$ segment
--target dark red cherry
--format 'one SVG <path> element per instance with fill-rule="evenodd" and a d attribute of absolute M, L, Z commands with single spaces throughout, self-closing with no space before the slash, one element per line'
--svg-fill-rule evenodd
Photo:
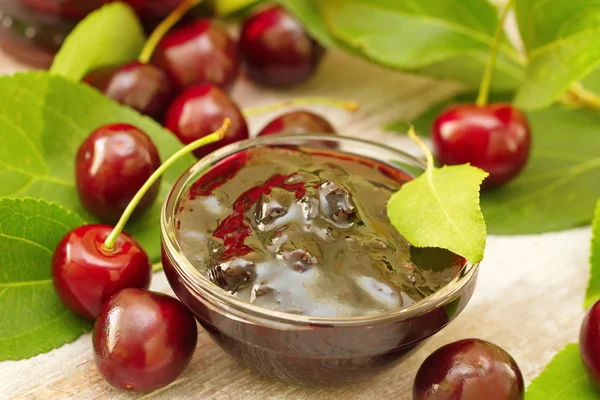
<path fill-rule="evenodd" d="M 109 3 L 117 1 L 121 1 L 126 3 L 131 6 L 142 19 L 147 20 L 152 20 L 161 19 L 166 16 L 178 6 L 183 0 L 104 0 L 105 3 Z"/>
<path fill-rule="evenodd" d="M 222 125 L 225 118 L 230 118 L 231 124 L 224 139 L 216 143 L 202 147 L 194 152 L 197 158 L 201 158 L 226 145 L 249 137 L 248 127 L 244 117 L 238 107 L 224 91 L 211 84 L 198 84 L 188 89 L 175 99 L 168 110 L 164 122 L 164 126 L 178 137 L 182 143 L 188 144 L 209 134 L 216 130 Z"/>
<path fill-rule="evenodd" d="M 452 165 L 469 163 L 486 171 L 490 175 L 484 182 L 484 187 L 495 187 L 503 185 L 515 177 L 525 165 L 529 155 L 531 143 L 530 127 L 527 118 L 524 113 L 508 104 L 498 103 L 479 107 L 472 104 L 459 105 L 451 107 L 438 116 L 433 125 L 432 139 L 436 155 L 441 164 Z"/>
<path fill-rule="evenodd" d="M 109 124 L 96 129 L 80 146 L 76 157 L 75 168 L 78 195 L 85 208 L 94 216 L 103 222 L 114 223 L 118 220 L 125 209 L 137 192 L 160 165 L 160 159 L 158 151 L 150 138 L 138 128 L 127 124 Z M 160 178 L 148 192 L 136 208 L 134 215 L 139 215 L 153 204 L 158 195 L 160 184 Z"/>
<path fill-rule="evenodd" d="M 324 54 L 324 49 L 313 39 L 306 32 L 299 22 L 279 6 L 272 6 L 250 17 L 243 25 L 240 38 L 240 54 L 249 76 L 255 81 L 268 86 L 283 87 L 292 86 L 304 82 L 314 74 Z"/>
<path fill-rule="evenodd" d="M 277 117 L 269 123 L 259 132 L 258 136 L 262 136 L 285 133 L 295 134 L 314 133 L 327 133 L 336 134 L 335 130 L 331 124 L 323 117 L 314 113 L 307 111 L 300 110 L 286 113 Z"/>
<path fill-rule="evenodd" d="M 149 288 L 152 274 L 152 265 L 146 253 L 136 241 L 125 233 L 121 233 L 117 238 L 114 248 L 107 250 L 103 245 L 113 228 L 107 225 L 94 224 L 81 226 L 67 233 L 54 251 L 52 263 L 52 274 L 54 287 L 60 299 L 70 310 L 83 317 L 92 320 L 96 319 L 104 303 L 114 294 L 125 288 Z"/>
<path fill-rule="evenodd" d="M 413 389 L 413 400 L 520 400 L 524 398 L 524 382 L 522 374 L 515 360 L 506 352 L 498 346 L 479 339 L 465 339 L 443 346 L 430 355 L 423 363 L 419 369 L 416 376 Z"/>
<path fill-rule="evenodd" d="M 600 301 L 597 301 L 588 311 L 583 320 L 580 331 L 579 344 L 582 361 L 594 385 L 600 390 Z"/>
<path fill-rule="evenodd" d="M 175 86 L 180 90 L 187 88 L 197 83 L 211 83 L 226 91 L 230 90 L 237 75 L 239 66 L 237 42 L 232 39 L 225 28 L 217 21 L 204 19 L 171 31 L 161 41 L 154 52 L 152 63 L 164 70 L 170 77 Z"/>
<path fill-rule="evenodd" d="M 150 64 L 144 64 L 136 61 L 120 66 L 110 66 L 102 67 L 92 72 L 84 78 L 84 82 L 98 89 L 108 97 L 122 104 L 127 105 L 146 115 L 159 120 L 164 114 L 172 95 L 171 85 L 168 76 L 159 68 Z"/>
<path fill-rule="evenodd" d="M 95 324 L 93 332 L 93 345 L 96 367 L 106 381 L 120 389 L 142 391 L 156 390 L 173 382 L 185 369 L 191 360 L 196 346 L 198 333 L 196 323 L 192 314 L 181 302 L 170 296 L 138 289 L 125 289 L 114 296 L 105 304 Z"/>

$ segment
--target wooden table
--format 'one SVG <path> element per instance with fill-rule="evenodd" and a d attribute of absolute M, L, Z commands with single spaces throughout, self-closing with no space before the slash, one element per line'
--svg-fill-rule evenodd
<path fill-rule="evenodd" d="M 567 343 L 575 341 L 583 314 L 582 301 L 588 274 L 590 228 L 586 227 L 568 231 L 531 236 L 489 237 L 485 260 L 482 264 L 477 288 L 469 305 L 456 321 L 432 338 L 413 356 L 403 364 L 367 383 L 340 389 L 309 389 L 291 386 L 259 376 L 240 367 L 214 344 L 205 332 L 200 333 L 197 350 L 190 366 L 177 383 L 163 390 L 145 396 L 117 391 L 105 383 L 96 371 L 92 358 L 90 335 L 85 335 L 73 343 L 28 360 L 0 363 L 0 399 L 127 399 L 152 397 L 158 399 L 369 399 L 411 399 L 412 382 L 417 369 L 424 358 L 441 345 L 463 338 L 474 337 L 489 340 L 501 346 L 516 358 L 528 382 L 538 374 L 555 353 Z M 340 110 L 313 108 L 326 114 L 340 132 L 350 135 L 379 140 L 413 152 L 417 150 L 404 136 L 382 132 L 382 124 L 395 119 L 414 115 L 436 99 L 457 90 L 457 86 L 386 70 L 337 52 L 328 55 L 317 77 L 301 88 L 283 92 L 261 89 L 243 79 L 236 85 L 233 96 L 244 107 L 267 104 L 275 100 L 293 97 L 322 95 L 353 99 L 361 102 L 361 110 L 353 115 Z M 11 73 L 25 67 L 0 54 L 0 73 Z M 163 274 L 158 273 L 151 288 L 169 292 L 169 287 Z M 267 115 L 251 119 L 252 131 L 256 132 L 271 116 Z"/>

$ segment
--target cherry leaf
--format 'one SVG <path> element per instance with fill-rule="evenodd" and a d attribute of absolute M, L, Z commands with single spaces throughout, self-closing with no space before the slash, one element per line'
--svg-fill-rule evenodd
<path fill-rule="evenodd" d="M 0 200 L 0 361 L 28 358 L 53 349 L 73 341 L 85 332 L 91 329 L 91 323 L 76 316 L 63 305 L 57 296 L 52 283 L 51 270 L 52 255 L 57 244 L 68 231 L 84 223 L 78 215 L 56 204 L 29 198 L 19 199 L 5 198 Z"/>
<path fill-rule="evenodd" d="M 469 165 L 447 166 L 438 169 L 434 168 L 432 155 L 411 130 L 409 134 L 423 149 L 427 155 L 428 165 L 425 173 L 411 181 L 404 184 L 390 199 L 387 206 L 388 215 L 392 224 L 412 245 L 419 247 L 437 247 L 449 250 L 464 257 L 472 263 L 482 261 L 486 240 L 486 226 L 479 204 L 479 192 L 481 184 L 488 174 L 480 169 Z"/>
<path fill-rule="evenodd" d="M 74 81 L 80 81 L 88 72 L 105 65 L 120 64 L 137 58 L 145 42 L 145 36 L 142 26 L 133 10 L 125 3 L 118 2 L 108 4 L 90 14 L 76 26 L 66 39 L 65 42 L 56 56 L 50 70 L 52 74 L 60 75 Z"/>
<path fill-rule="evenodd" d="M 528 388 L 525 396 L 527 400 L 591 400 L 598 399 L 598 393 L 590 382 L 584 367 L 581 361 L 578 344 L 574 343 L 568 345 L 555 356 L 538 377 L 534 379 Z"/>

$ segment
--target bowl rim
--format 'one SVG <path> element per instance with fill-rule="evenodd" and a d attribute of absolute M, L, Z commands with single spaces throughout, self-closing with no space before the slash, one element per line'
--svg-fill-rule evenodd
<path fill-rule="evenodd" d="M 293 314 L 260 307 L 242 300 L 219 287 L 198 271 L 185 256 L 176 239 L 174 223 L 176 211 L 182 196 L 188 188 L 200 175 L 220 161 L 240 152 L 257 147 L 295 144 L 305 146 L 309 142 L 331 142 L 337 144 L 352 144 L 372 147 L 387 152 L 407 162 L 425 172 L 425 162 L 410 154 L 383 144 L 348 136 L 325 134 L 281 134 L 254 138 L 230 144 L 202 158 L 184 172 L 173 185 L 161 209 L 160 223 L 161 237 L 164 255 L 171 259 L 171 263 L 177 275 L 187 286 L 212 304 L 240 318 L 262 325 L 267 321 L 292 325 L 347 326 L 359 326 L 404 320 L 427 313 L 452 301 L 461 294 L 477 274 L 479 263 L 465 263 L 457 275 L 441 289 L 429 296 L 405 307 L 371 315 L 344 318 L 318 317 Z M 390 163 L 373 157 L 379 162 Z"/>

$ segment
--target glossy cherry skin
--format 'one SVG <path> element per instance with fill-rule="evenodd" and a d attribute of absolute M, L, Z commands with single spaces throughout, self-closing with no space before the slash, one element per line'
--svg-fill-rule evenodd
<path fill-rule="evenodd" d="M 159 120 L 163 115 L 172 97 L 172 88 L 168 76 L 159 68 L 150 64 L 144 64 L 136 61 L 120 66 L 110 66 L 102 67 L 92 72 L 84 78 L 84 82 L 98 89 L 108 97 L 122 104 L 127 105 L 146 115 Z"/>
<path fill-rule="evenodd" d="M 218 142 L 198 149 L 194 153 L 196 157 L 201 158 L 226 145 L 249 138 L 248 127 L 244 117 L 238 107 L 224 91 L 211 84 L 198 84 L 188 89 L 173 101 L 165 117 L 164 126 L 178 137 L 182 143 L 187 144 L 206 136 L 220 128 L 225 118 L 231 119 L 231 125 L 226 134 L 225 138 Z"/>
<path fill-rule="evenodd" d="M 237 75 L 239 67 L 238 47 L 237 42 L 232 39 L 225 28 L 218 21 L 203 19 L 169 32 L 160 42 L 153 55 L 152 62 L 168 74 L 176 88 L 180 91 L 198 83 L 211 83 L 226 91 L 230 90 Z"/>
<path fill-rule="evenodd" d="M 531 131 L 527 118 L 524 113 L 508 104 L 496 103 L 481 107 L 471 104 L 457 105 L 448 109 L 438 116 L 433 125 L 432 140 L 439 163 L 446 165 L 452 165 L 469 163 L 489 173 L 489 177 L 483 182 L 485 187 L 499 187 L 512 179 L 524 168 L 529 155 L 531 144 Z"/>
<path fill-rule="evenodd" d="M 194 316 L 182 303 L 170 296 L 138 289 L 125 289 L 114 296 L 105 304 L 95 324 L 93 332 L 93 345 L 96 367 L 106 381 L 120 389 L 140 391 L 149 391 L 158 389 L 171 383 L 182 373 L 189 363 L 196 347 L 198 331 Z"/>
<path fill-rule="evenodd" d="M 600 390 L 600 301 L 596 301 L 588 311 L 583 320 L 580 331 L 579 344 L 582 361 L 594 385 Z"/>
<path fill-rule="evenodd" d="M 240 38 L 240 54 L 248 75 L 254 80 L 264 85 L 276 87 L 287 87 L 299 84 L 305 81 L 315 73 L 324 53 L 323 47 L 310 37 L 299 22 L 279 6 L 275 6 L 266 9 L 252 16 L 244 22 Z"/>
<path fill-rule="evenodd" d="M 258 136 L 264 136 L 285 133 L 295 134 L 314 133 L 328 133 L 335 134 L 336 132 L 332 125 L 327 120 L 321 116 L 308 111 L 299 110 L 286 113 L 277 117 L 266 125 L 258 134 Z"/>
<path fill-rule="evenodd" d="M 160 165 L 160 159 L 158 151 L 150 138 L 138 128 L 127 124 L 109 124 L 96 129 L 80 146 L 76 157 L 75 172 L 78 194 L 81 201 L 88 212 L 100 220 L 107 223 L 116 223 L 131 200 L 152 174 Z M 134 212 L 134 216 L 139 216 L 153 204 L 157 197 L 160 187 L 160 178 L 150 189 L 137 206 Z"/>
<path fill-rule="evenodd" d="M 477 339 L 465 339 L 443 346 L 430 355 L 423 363 L 419 369 L 416 376 L 413 389 L 413 400 L 520 400 L 524 398 L 524 382 L 522 374 L 514 359 L 502 349 L 488 342 Z"/>
<path fill-rule="evenodd" d="M 146 253 L 134 239 L 125 233 L 121 233 L 118 238 L 113 250 L 107 250 L 102 246 L 114 227 L 106 225 L 93 224 L 76 228 L 66 234 L 58 245 L 53 254 L 52 265 L 52 274 L 54 287 L 60 299 L 73 312 L 87 319 L 94 320 L 98 316 L 103 305 L 111 296 L 125 288 L 148 288 L 150 284 L 152 275 L 152 267 L 151 262 Z"/>

